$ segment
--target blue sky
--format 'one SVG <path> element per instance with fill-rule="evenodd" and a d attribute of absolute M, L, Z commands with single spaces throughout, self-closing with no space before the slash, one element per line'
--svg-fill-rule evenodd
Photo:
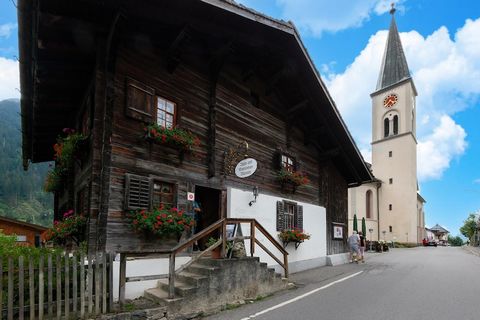
<path fill-rule="evenodd" d="M 426 200 L 426 225 L 442 224 L 455 235 L 469 213 L 477 212 L 480 208 L 480 130 L 477 124 L 480 114 L 480 0 L 402 0 L 397 2 L 396 19 L 411 72 L 419 94 L 417 101 L 418 172 L 421 192 Z M 302 34 L 302 39 L 329 89 L 358 146 L 366 159 L 370 159 L 371 121 L 371 105 L 369 96 L 375 86 L 384 49 L 387 30 L 391 19 L 388 13 L 391 1 L 377 0 L 239 0 L 240 3 L 276 18 L 293 21 Z M 19 97 L 18 71 L 17 18 L 13 2 L 4 0 L 0 2 L 0 100 Z"/>

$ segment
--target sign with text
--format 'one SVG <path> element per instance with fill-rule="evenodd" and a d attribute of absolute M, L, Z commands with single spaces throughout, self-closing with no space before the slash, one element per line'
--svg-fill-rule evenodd
<path fill-rule="evenodd" d="M 257 162 L 255 159 L 251 158 L 247 158 L 243 160 L 242 160 L 236 165 L 235 169 L 235 173 L 237 177 L 241 178 L 245 178 L 250 176 L 254 174 L 257 168 Z"/>

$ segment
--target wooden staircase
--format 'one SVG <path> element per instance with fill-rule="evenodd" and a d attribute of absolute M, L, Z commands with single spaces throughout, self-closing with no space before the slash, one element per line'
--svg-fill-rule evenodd
<path fill-rule="evenodd" d="M 265 296 L 288 287 L 288 281 L 271 268 L 267 268 L 267 263 L 261 263 L 257 257 L 246 257 L 235 259 L 221 259 L 201 258 L 179 273 L 175 275 L 175 298 L 169 299 L 169 279 L 160 279 L 156 288 L 145 290 L 145 297 L 167 307 L 171 313 L 185 314 L 203 312 L 213 312 L 236 301 L 248 299 L 255 299 L 261 296 Z"/>

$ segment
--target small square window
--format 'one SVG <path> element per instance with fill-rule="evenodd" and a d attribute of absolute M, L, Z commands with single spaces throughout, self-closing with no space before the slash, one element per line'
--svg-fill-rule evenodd
<path fill-rule="evenodd" d="M 173 184 L 159 181 L 154 181 L 153 188 L 152 206 L 155 208 L 159 207 L 162 203 L 167 208 L 173 207 L 175 202 L 175 189 Z"/>
<path fill-rule="evenodd" d="M 172 128 L 175 124 L 176 108 L 176 104 L 168 100 L 161 97 L 157 97 L 157 124 L 165 128 Z"/>
<path fill-rule="evenodd" d="M 393 152 L 391 151 L 389 151 L 389 157 L 392 157 L 393 156 Z"/>
<path fill-rule="evenodd" d="M 389 204 L 389 209 L 391 212 L 392 208 L 392 204 Z"/>
<path fill-rule="evenodd" d="M 389 226 L 389 231 L 390 233 L 393 232 L 393 227 L 391 226 Z"/>
<path fill-rule="evenodd" d="M 389 178 L 389 184 L 393 184 L 393 178 Z"/>
<path fill-rule="evenodd" d="M 290 172 L 293 172 L 295 168 L 295 162 L 293 158 L 286 155 L 282 155 L 281 158 L 281 163 L 282 169 L 284 169 Z"/>

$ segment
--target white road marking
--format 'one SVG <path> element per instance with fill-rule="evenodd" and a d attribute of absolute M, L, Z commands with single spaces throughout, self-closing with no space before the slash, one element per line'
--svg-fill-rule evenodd
<path fill-rule="evenodd" d="M 289 304 L 297 301 L 304 298 L 317 292 L 325 289 L 336 284 L 344 281 L 354 277 L 362 273 L 364 271 L 360 271 L 358 272 L 345 277 L 338 280 L 336 280 L 326 285 L 308 292 L 299 296 L 289 300 L 261 311 L 247 317 L 240 319 L 243 320 L 249 320 L 257 317 L 261 315 L 269 312 Z"/>

